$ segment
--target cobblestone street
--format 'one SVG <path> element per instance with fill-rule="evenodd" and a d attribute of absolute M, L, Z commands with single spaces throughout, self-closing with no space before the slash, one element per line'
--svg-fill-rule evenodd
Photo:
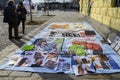
<path fill-rule="evenodd" d="M 23 38 L 18 41 L 16 40 L 9 40 L 8 37 L 8 25 L 4 23 L 3 22 L 3 17 L 1 14 L 0 19 L 0 62 L 1 62 L 7 58 L 11 55 L 27 42 L 36 35 L 43 29 L 48 25 L 53 22 L 87 22 L 93 26 L 93 27 L 100 35 L 105 36 L 108 30 L 109 30 L 106 25 L 103 25 L 103 24 L 88 17 L 83 15 L 78 12 L 60 11 L 50 11 L 50 16 L 40 15 L 45 13 L 42 12 L 36 13 L 33 14 L 33 19 L 36 20 L 42 21 L 42 23 L 38 25 L 26 25 L 25 35 L 24 36 L 21 32 L 21 24 L 19 28 L 19 33 L 22 37 Z M 0 70 L 0 80 L 119 80 L 120 78 L 120 73 L 110 74 L 92 74 L 76 77 L 75 75 L 59 74 L 54 74 L 42 73 L 24 72 L 14 71 L 4 70 Z M 109 37 L 113 37 L 117 34 L 113 34 Z M 27 16 L 27 21 L 29 21 L 29 16 Z M 105 29 L 100 29 L 103 27 L 105 27 Z"/>

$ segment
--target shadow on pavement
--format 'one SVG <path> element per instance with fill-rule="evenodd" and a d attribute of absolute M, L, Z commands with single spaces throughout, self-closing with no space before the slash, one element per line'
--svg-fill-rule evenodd
<path fill-rule="evenodd" d="M 20 48 L 21 47 L 26 43 L 21 40 L 10 39 L 14 44 Z"/>
<path fill-rule="evenodd" d="M 44 80 L 76 80 L 72 78 L 69 76 L 70 75 L 59 73 L 61 74 L 56 74 L 44 73 L 38 73 L 40 77 L 41 76 L 43 79 Z M 75 75 L 74 74 L 74 76 L 75 76 Z M 77 77 L 76 76 L 76 78 L 77 78 Z"/>

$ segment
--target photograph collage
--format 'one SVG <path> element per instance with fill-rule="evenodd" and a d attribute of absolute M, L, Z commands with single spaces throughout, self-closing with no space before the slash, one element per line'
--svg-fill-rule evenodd
<path fill-rule="evenodd" d="M 104 44 L 101 42 L 102 38 L 103 37 L 99 36 L 97 32 L 93 29 L 91 25 L 90 25 L 86 22 L 54 22 L 49 25 L 44 29 L 37 35 L 35 37 L 31 42 L 30 40 L 30 45 L 27 45 L 27 44 L 20 48 L 21 52 L 17 52 L 11 56 L 9 58 L 8 62 L 5 63 L 7 64 L 4 68 L 4 69 L 28 71 L 34 72 L 59 73 L 73 74 L 77 76 L 89 74 L 108 73 L 112 73 L 120 71 L 120 64 L 119 60 L 120 56 L 119 57 L 120 51 L 120 38 L 116 38 L 112 44 Z M 12 69 L 8 68 L 11 67 L 12 67 Z M 44 69 L 44 71 L 40 70 L 43 69 Z"/>

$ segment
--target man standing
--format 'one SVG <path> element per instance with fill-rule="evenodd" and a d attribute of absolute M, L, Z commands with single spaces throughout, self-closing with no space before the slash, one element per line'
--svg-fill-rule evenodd
<path fill-rule="evenodd" d="M 4 12 L 4 22 L 8 23 L 9 27 L 8 29 L 9 35 L 9 39 L 13 39 L 14 37 L 12 35 L 12 29 L 14 29 L 14 33 L 15 39 L 19 39 L 22 38 L 18 36 L 18 32 L 17 21 L 17 17 L 16 10 L 14 4 L 14 0 L 9 0 L 8 3 L 9 4 L 5 7 Z"/>

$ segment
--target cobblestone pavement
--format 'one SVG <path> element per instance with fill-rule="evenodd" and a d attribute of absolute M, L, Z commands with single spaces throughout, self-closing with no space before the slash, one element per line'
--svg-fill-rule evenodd
<path fill-rule="evenodd" d="M 40 25 L 26 25 L 26 31 L 25 33 L 27 34 L 23 35 L 21 33 L 21 28 L 19 28 L 19 35 L 20 33 L 23 37 L 22 39 L 18 41 L 14 40 L 9 40 L 8 37 L 8 25 L 2 23 L 2 19 L 3 19 L 1 15 L 0 18 L 0 62 L 1 62 L 6 59 L 6 58 L 12 54 L 28 41 L 34 36 L 38 33 L 45 27 L 52 22 L 76 22 L 87 21 L 93 26 L 98 26 L 98 27 L 102 25 L 103 27 L 104 25 L 100 23 L 99 24 L 96 20 L 96 22 L 92 22 L 89 17 L 84 16 L 80 14 L 77 12 L 69 12 L 57 11 L 53 11 L 55 12 L 50 12 L 51 15 L 57 15 L 55 16 L 42 16 L 39 14 L 34 15 L 33 18 L 34 19 L 39 19 L 40 21 L 44 21 L 44 23 Z M 40 73 L 24 72 L 14 71 L 4 70 L 0 70 L 0 80 L 118 80 L 120 79 L 120 75 L 119 73 L 111 74 L 101 74 L 95 75 L 97 74 L 91 74 L 78 77 L 77 77 L 74 75 L 58 74 L 54 74 Z"/>
<path fill-rule="evenodd" d="M 0 16 L 0 38 L 1 36 L 0 41 L 0 51 L 1 51 L 9 45 L 12 45 L 14 43 L 8 39 L 8 25 L 5 23 L 3 23 L 3 16 Z M 40 24 L 44 23 L 45 22 L 54 16 L 48 16 L 50 17 L 44 16 L 43 16 L 39 13 L 35 13 L 37 14 L 33 14 L 33 20 L 36 20 L 42 22 Z M 21 36 L 25 36 L 26 35 L 30 33 L 28 32 L 30 32 L 36 28 L 40 27 L 38 26 L 40 25 L 26 25 L 25 35 L 24 35 L 20 32 L 22 32 L 22 25 L 20 25 L 19 28 L 19 33 Z M 30 21 L 29 20 L 29 14 L 27 17 L 27 21 L 26 22 Z M 20 47 L 25 43 L 20 43 L 19 46 Z M 17 44 L 17 43 L 16 42 L 16 44 Z M 20 44 L 21 44 L 21 45 L 20 46 Z"/>

